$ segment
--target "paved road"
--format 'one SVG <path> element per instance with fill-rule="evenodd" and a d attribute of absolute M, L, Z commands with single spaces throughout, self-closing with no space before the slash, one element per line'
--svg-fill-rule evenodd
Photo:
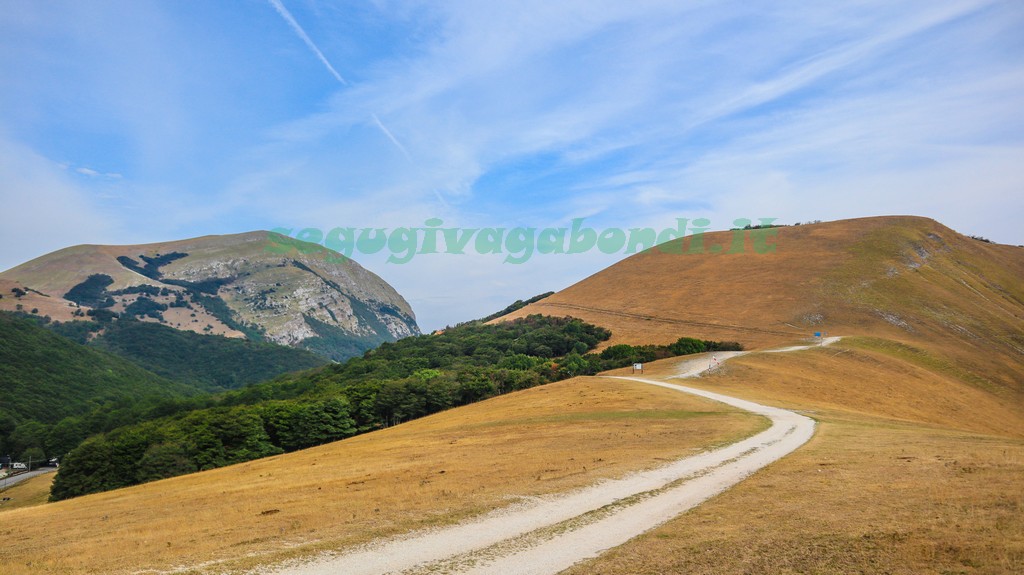
<path fill-rule="evenodd" d="M 7 488 L 37 476 L 47 473 L 55 472 L 58 469 L 49 467 L 44 467 L 32 471 L 9 477 L 0 480 L 0 490 Z"/>

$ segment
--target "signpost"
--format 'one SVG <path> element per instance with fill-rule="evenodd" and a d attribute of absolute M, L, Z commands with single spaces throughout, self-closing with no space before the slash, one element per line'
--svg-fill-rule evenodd
<path fill-rule="evenodd" d="M 643 368 L 642 363 L 633 363 L 633 373 L 643 373 Z"/>
<path fill-rule="evenodd" d="M 709 365 L 707 371 L 709 373 L 714 370 L 720 368 L 721 365 L 716 356 L 712 356 L 710 360 Z"/>

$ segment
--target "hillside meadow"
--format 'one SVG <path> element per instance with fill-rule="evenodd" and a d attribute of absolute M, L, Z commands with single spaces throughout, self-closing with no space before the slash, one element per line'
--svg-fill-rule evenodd
<path fill-rule="evenodd" d="M 621 261 L 557 293 L 512 312 L 502 320 L 533 314 L 571 315 L 613 331 L 607 346 L 622 343 L 668 343 L 682 332 L 699 339 L 740 341 L 746 349 L 762 349 L 794 343 L 818 332 L 844 336 L 863 335 L 910 343 L 927 350 L 977 377 L 980 384 L 1014 390 L 1024 398 L 1024 248 L 983 242 L 963 235 L 931 219 L 906 216 L 883 216 L 760 230 L 708 232 L 699 241 L 705 247 L 690 254 L 695 238 L 687 237 L 678 254 L 656 247 Z M 743 241 L 743 249 L 730 254 L 737 237 Z M 765 253 L 757 253 L 759 241 L 773 248 Z M 714 253 L 710 246 L 730 247 Z"/>
<path fill-rule="evenodd" d="M 0 560 L 8 573 L 148 573 L 180 567 L 198 573 L 240 569 L 320 550 L 341 548 L 422 527 L 451 523 L 513 502 L 518 498 L 557 493 L 658 464 L 755 433 L 768 426 L 765 420 L 716 403 L 643 384 L 592 377 L 579 377 L 506 395 L 328 445 L 215 470 L 29 508 L 0 512 Z"/>
<path fill-rule="evenodd" d="M 0 512 L 27 507 L 31 507 L 43 504 L 48 501 L 50 490 L 54 477 L 54 473 L 47 473 L 0 490 L 0 498 L 7 500 L 0 503 Z"/>
<path fill-rule="evenodd" d="M 1006 401 L 949 376 L 911 363 L 867 340 L 856 340 L 797 354 L 756 354 L 733 359 L 721 370 L 698 380 L 687 380 L 688 385 L 797 410 L 818 420 L 816 436 L 804 447 L 701 506 L 596 559 L 575 566 L 570 574 L 717 574 L 774 573 L 1010 574 L 1024 572 L 1024 420 L 1019 403 Z M 656 376 L 671 377 L 674 359 L 651 367 Z"/>

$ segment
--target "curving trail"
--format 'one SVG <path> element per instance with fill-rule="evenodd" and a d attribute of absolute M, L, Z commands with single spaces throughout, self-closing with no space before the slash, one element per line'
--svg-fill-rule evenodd
<path fill-rule="evenodd" d="M 793 412 L 694 388 L 636 377 L 606 376 L 642 382 L 712 399 L 771 419 L 771 428 L 729 446 L 687 457 L 658 468 L 599 483 L 580 490 L 518 504 L 454 526 L 415 533 L 375 543 L 340 554 L 321 556 L 307 562 L 290 564 L 272 572 L 283 575 L 376 574 L 392 573 L 529 574 L 554 574 L 623 543 L 667 521 L 735 485 L 754 472 L 792 452 L 810 439 L 816 426 L 813 420 Z M 709 367 L 708 358 L 683 362 L 678 378 L 695 377 Z M 716 353 L 719 362 L 746 352 Z M 800 351 L 811 346 L 796 346 L 772 352 Z M 834 336 L 821 342 L 824 346 L 840 340 Z"/>

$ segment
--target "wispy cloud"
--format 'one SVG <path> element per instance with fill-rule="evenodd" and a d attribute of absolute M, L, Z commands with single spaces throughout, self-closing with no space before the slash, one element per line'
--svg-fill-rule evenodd
<path fill-rule="evenodd" d="M 316 45 L 283 4 L 280 0 L 268 0 L 269 2 L 288 24 L 299 37 L 315 55 L 337 81 L 345 86 L 348 82 L 341 76 Z"/>
<path fill-rule="evenodd" d="M 107 172 L 100 172 L 88 167 L 82 166 L 74 169 L 75 172 L 81 175 L 91 178 L 99 178 L 111 180 L 118 180 L 123 179 L 123 175 L 119 173 Z"/>
<path fill-rule="evenodd" d="M 1016 103 L 1024 89 L 1024 4 L 1010 0 L 804 2 L 560 0 L 330 3 L 268 0 L 274 10 L 241 10 L 230 20 L 206 4 L 184 16 L 179 5 L 136 4 L 88 19 L 84 8 L 37 3 L 0 23 L 0 77 L 11 79 L 0 93 L 0 131 L 45 156 L 69 161 L 61 179 L 45 181 L 89 192 L 79 195 L 116 214 L 141 234 L 194 235 L 268 227 L 415 226 L 434 216 L 453 226 L 564 226 L 576 216 L 596 226 L 663 227 L 678 217 L 710 217 L 716 226 L 729 227 L 734 218 L 827 219 L 897 212 L 922 214 L 997 241 L 1021 243 L 1019 190 L 1024 183 L 1024 110 Z M 399 267 L 371 259 L 367 262 L 416 304 L 427 328 L 472 317 L 469 303 L 488 293 L 487 307 L 564 286 L 599 268 L 605 260 L 543 257 L 515 269 L 496 258 L 437 258 Z M 294 40 L 296 35 L 320 64 L 294 66 Z M 251 33 L 268 19 L 283 33 L 264 38 Z M 445 271 L 432 285 L 422 280 L 438 265 Z M 165 202 L 170 196 L 188 198 L 177 212 Z M 219 34 L 196 33 L 199 20 Z M 122 195 L 119 202 L 97 200 L 105 193 Z M 331 63 L 343 61 L 348 82 Z M 19 33 L 42 25 L 47 34 Z M 240 102 L 237 93 L 261 94 Z"/>
<path fill-rule="evenodd" d="M 768 81 L 754 83 L 741 93 L 702 113 L 690 124 L 690 128 L 776 100 L 857 63 L 866 61 L 888 48 L 914 35 L 977 11 L 993 3 L 989 0 L 980 0 L 943 6 L 913 14 L 907 20 L 895 22 L 873 35 L 832 48 L 810 57 Z"/>

